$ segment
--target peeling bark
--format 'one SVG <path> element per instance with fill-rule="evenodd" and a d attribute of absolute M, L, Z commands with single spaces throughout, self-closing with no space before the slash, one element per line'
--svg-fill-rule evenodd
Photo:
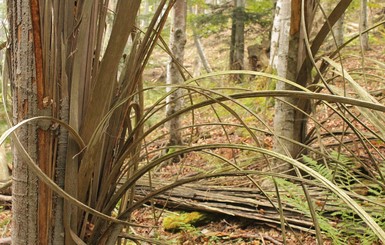
<path fill-rule="evenodd" d="M 276 7 L 276 15 L 274 20 L 271 43 L 271 56 L 270 63 L 277 72 L 279 76 L 297 83 L 305 87 L 308 80 L 308 76 L 309 69 L 304 69 L 307 75 L 303 76 L 303 79 L 298 80 L 297 77 L 306 58 L 306 51 L 304 43 L 304 39 L 306 34 L 310 33 L 311 26 L 313 21 L 315 8 L 315 2 L 311 0 L 306 2 L 304 11 L 306 32 L 301 25 L 301 0 L 278 0 Z M 307 111 L 309 101 L 292 98 L 281 98 L 275 102 L 274 131 L 275 135 L 283 136 L 300 143 L 304 141 L 306 133 L 306 126 L 307 118 L 298 108 Z M 283 154 L 296 158 L 301 151 L 301 147 L 292 142 L 275 139 L 274 146 L 274 151 Z M 271 166 L 275 172 L 284 172 L 291 168 L 290 164 L 283 164 L 278 161 Z M 279 81 L 277 81 L 276 90 L 296 90 L 295 86 Z"/>
<path fill-rule="evenodd" d="M 32 27 L 29 1 L 8 1 L 8 9 L 11 39 L 10 48 L 10 53 L 11 65 L 10 70 L 11 84 L 13 91 L 13 123 L 15 124 L 24 119 L 32 117 L 37 115 L 37 93 L 33 43 L 31 40 Z M 38 183 L 37 178 L 27 167 L 27 165 L 17 151 L 13 148 L 14 154 L 13 170 L 12 201 L 13 214 L 12 221 L 12 244 L 38 244 L 38 228 L 37 224 L 38 202 Z M 32 159 L 37 160 L 38 156 L 37 151 L 37 125 L 33 123 L 22 127 L 15 133 L 30 155 Z"/>

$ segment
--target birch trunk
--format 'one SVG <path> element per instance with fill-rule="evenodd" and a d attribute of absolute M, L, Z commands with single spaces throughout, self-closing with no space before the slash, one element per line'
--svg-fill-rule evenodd
<path fill-rule="evenodd" d="M 277 43 L 274 43 L 274 52 L 278 53 L 273 59 L 272 63 L 274 64 L 273 68 L 276 69 L 278 76 L 286 78 L 293 81 L 296 77 L 297 56 L 298 50 L 298 35 L 291 36 L 290 33 L 291 5 L 291 0 L 279 0 L 277 3 L 276 18 L 280 19 L 276 22 L 279 23 L 278 29 L 274 29 L 274 33 L 279 30 L 279 38 Z M 290 139 L 297 139 L 294 120 L 295 116 L 295 109 L 288 104 L 296 105 L 296 99 L 292 98 L 282 98 L 282 100 L 277 100 L 275 104 L 274 130 L 275 134 L 286 137 Z M 274 151 L 284 154 L 294 155 L 295 151 L 295 144 L 287 142 L 281 142 L 276 139 L 274 146 Z M 293 86 L 278 80 L 276 87 L 277 90 L 294 90 Z M 285 166 L 284 169 L 287 170 L 290 166 Z"/>
<path fill-rule="evenodd" d="M 170 35 L 170 48 L 175 60 L 171 58 L 167 67 L 167 76 L 166 81 L 168 85 L 178 85 L 182 83 L 183 79 L 180 68 L 183 64 L 184 56 L 184 50 L 186 42 L 186 27 L 187 5 L 186 0 L 177 0 L 173 6 L 172 17 L 172 21 Z M 178 89 L 175 89 L 176 90 L 167 97 L 166 116 L 170 116 L 181 109 L 183 103 L 182 94 L 182 90 Z M 181 145 L 182 141 L 180 129 L 181 127 L 179 116 L 171 118 L 168 126 L 170 134 L 169 145 Z M 166 88 L 168 92 L 172 91 L 174 88 L 170 86 Z"/>
<path fill-rule="evenodd" d="M 305 87 L 308 78 L 306 75 L 304 80 L 297 81 L 298 73 L 306 57 L 306 53 L 303 39 L 306 32 L 301 29 L 301 1 L 297 0 L 278 0 L 276 6 L 276 13 L 273 25 L 271 44 L 271 56 L 270 63 L 277 72 L 279 76 L 298 83 Z M 306 131 L 306 116 L 294 107 L 304 108 L 306 112 L 306 106 L 309 102 L 305 100 L 300 101 L 294 98 L 280 98 L 275 102 L 274 132 L 276 136 L 281 136 L 302 143 L 304 139 Z M 296 158 L 301 149 L 297 144 L 290 141 L 274 138 L 274 151 Z M 309 34 L 314 16 L 315 6 L 315 1 L 307 1 L 304 11 L 306 30 Z M 271 166 L 275 172 L 284 172 L 292 167 L 288 164 L 283 164 L 278 161 Z M 278 80 L 276 87 L 277 90 L 294 90 L 297 88 Z M 266 183 L 267 186 L 272 183 Z"/>

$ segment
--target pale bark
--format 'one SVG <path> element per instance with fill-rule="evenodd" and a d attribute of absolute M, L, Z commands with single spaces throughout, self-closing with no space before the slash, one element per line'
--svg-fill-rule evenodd
<path fill-rule="evenodd" d="M 301 5 L 299 0 L 292 1 L 288 0 L 278 0 L 276 7 L 276 14 L 273 27 L 271 47 L 272 52 L 271 63 L 276 70 L 279 76 L 298 83 L 303 86 L 306 86 L 307 76 L 300 80 L 297 79 L 298 74 L 305 59 L 306 53 L 304 44 L 305 32 L 310 33 L 312 23 L 315 9 L 315 1 L 308 1 L 304 11 L 306 30 L 301 29 Z M 302 143 L 304 139 L 306 131 L 306 116 L 294 107 L 298 107 L 307 112 L 307 107 L 308 101 L 291 98 L 282 98 L 276 101 L 275 105 L 274 128 L 274 134 L 286 137 L 297 142 Z M 296 158 L 301 149 L 296 143 L 275 139 L 274 144 L 274 151 Z M 278 80 L 276 87 L 277 90 L 294 90 L 297 88 Z M 274 171 L 282 172 L 289 169 L 291 165 L 287 164 L 280 166 L 278 161 L 272 166 L 279 168 Z"/>
<path fill-rule="evenodd" d="M 290 22 L 290 0 L 278 0 L 276 4 L 275 15 L 273 23 L 271 42 L 270 55 L 270 64 L 274 70 L 276 68 L 278 76 L 286 77 L 287 64 L 289 36 Z"/>
<path fill-rule="evenodd" d="M 368 28 L 368 13 L 367 0 L 361 0 L 360 3 L 360 23 L 359 28 L 360 32 L 362 32 Z M 369 42 L 368 33 L 362 33 L 360 37 L 361 45 L 364 50 L 368 50 L 369 48 Z"/>
<path fill-rule="evenodd" d="M 344 42 L 344 13 L 337 22 L 334 29 L 335 33 L 336 42 L 338 46 L 341 46 Z"/>
<path fill-rule="evenodd" d="M 275 32 L 279 31 L 278 37 L 279 35 L 278 43 L 272 43 L 274 50 L 277 54 L 272 60 L 273 68 L 276 69 L 278 76 L 286 78 L 290 80 L 295 80 L 296 73 L 298 46 L 298 35 L 294 36 L 290 36 L 291 0 L 279 0 L 277 3 L 277 7 L 276 11 L 279 25 L 274 31 Z M 277 100 L 275 104 L 274 130 L 275 134 L 290 138 L 291 139 L 295 139 L 295 124 L 294 120 L 295 114 L 295 109 L 291 106 L 289 104 L 295 105 L 297 99 L 290 98 L 286 98 L 281 101 Z M 276 140 L 274 146 L 274 151 L 284 154 L 293 154 L 294 152 L 295 144 L 287 142 L 283 143 Z M 284 82 L 278 81 L 276 87 L 277 90 L 292 90 L 294 87 Z"/>
<path fill-rule="evenodd" d="M 184 54 L 184 50 L 186 42 L 186 26 L 187 4 L 186 0 L 177 0 L 173 8 L 171 29 L 170 34 L 170 48 L 174 57 L 174 59 L 171 58 L 167 67 L 167 76 L 166 81 L 168 85 L 178 85 L 183 82 L 183 78 L 181 74 L 180 68 L 183 64 Z M 183 103 L 182 96 L 182 89 L 176 89 L 170 86 L 166 88 L 168 92 L 169 92 L 175 89 L 176 90 L 167 97 L 166 115 L 169 116 L 181 109 Z M 181 128 L 180 120 L 179 116 L 171 118 L 168 126 L 170 134 L 169 145 L 182 145 L 181 133 L 179 129 Z"/>
<path fill-rule="evenodd" d="M 200 60 L 198 62 L 199 65 L 197 67 L 201 68 L 200 67 L 200 63 L 201 64 L 203 65 L 206 71 L 206 72 L 211 73 L 212 71 L 212 69 L 209 62 L 207 57 L 202 43 L 199 35 L 197 31 L 197 28 L 195 24 L 193 24 L 192 27 L 194 42 Z M 198 6 L 195 7 L 197 8 L 192 9 L 194 8 L 190 7 L 189 11 L 194 14 L 196 15 L 199 13 Z M 200 72 L 194 68 L 194 77 L 195 75 L 196 74 Z"/>
<path fill-rule="evenodd" d="M 206 55 L 205 52 L 204 48 L 201 42 L 200 38 L 197 34 L 195 30 L 193 30 L 194 42 L 198 54 L 201 62 L 202 62 L 204 69 L 205 67 L 206 72 L 210 73 L 213 71 L 208 60 Z"/>

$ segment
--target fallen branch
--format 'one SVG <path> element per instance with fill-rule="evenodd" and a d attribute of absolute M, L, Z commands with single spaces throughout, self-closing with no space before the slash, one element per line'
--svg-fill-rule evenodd
<path fill-rule="evenodd" d="M 278 206 L 277 200 L 273 198 L 274 207 L 268 202 L 266 197 L 261 194 L 257 189 L 247 188 L 239 188 L 192 184 L 181 186 L 165 193 L 159 195 L 151 201 L 155 204 L 172 208 L 187 210 L 192 210 L 213 213 L 222 214 L 254 220 L 263 224 L 270 224 L 279 227 L 281 222 L 280 216 L 275 207 Z M 291 228 L 312 233 L 313 224 L 310 218 L 306 217 L 303 213 L 295 209 L 287 203 L 283 203 L 283 211 L 286 221 Z M 153 187 L 150 187 L 140 180 L 136 187 L 136 199 L 139 200 L 154 190 L 161 186 L 159 183 L 152 183 Z M 320 194 L 318 190 L 318 195 Z"/>
<path fill-rule="evenodd" d="M 12 196 L 4 195 L 0 194 L 0 201 L 7 202 L 11 202 L 12 200 Z"/>

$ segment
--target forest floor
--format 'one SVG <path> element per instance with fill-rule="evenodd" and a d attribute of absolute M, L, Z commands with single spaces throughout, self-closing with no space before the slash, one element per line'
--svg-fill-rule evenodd
<path fill-rule="evenodd" d="M 148 234 L 153 237 L 157 237 L 175 244 L 284 244 L 284 239 L 280 227 L 269 224 L 258 224 L 246 219 L 222 215 L 217 215 L 213 220 L 207 223 L 196 227 L 192 225 L 188 225 L 180 229 L 176 232 L 169 232 L 161 228 L 156 230 L 146 229 L 136 229 L 139 234 Z M 226 50 L 227 41 L 222 39 L 222 43 L 217 43 L 215 38 L 210 38 L 203 41 L 207 56 L 215 71 L 226 69 L 227 61 L 227 54 L 228 50 Z M 177 164 L 167 165 L 159 170 L 165 181 L 176 175 L 185 176 L 193 172 L 195 167 L 201 169 L 207 167 L 205 162 L 195 154 L 184 155 L 183 163 L 190 167 L 184 167 L 182 172 Z M 153 207 L 145 207 L 134 213 L 135 220 L 141 224 L 158 225 L 161 227 L 165 217 L 172 215 L 177 210 L 171 210 L 157 209 Z M 366 61 L 360 58 L 361 48 L 357 45 L 350 45 L 344 52 L 344 67 L 349 71 L 358 72 L 362 66 Z M 247 142 L 251 139 L 236 133 L 227 135 L 220 131 L 212 130 L 208 130 L 209 137 L 205 138 L 205 143 L 222 142 L 228 142 L 228 136 L 233 143 Z M 316 240 L 313 234 L 298 231 L 285 233 L 286 244 L 316 244 Z M 365 58 L 376 60 L 381 62 L 385 62 L 385 52 L 382 45 L 372 45 L 371 49 L 365 52 Z M 193 44 L 188 43 L 186 52 L 187 60 L 195 62 L 190 62 L 186 64 L 187 69 L 192 73 L 196 73 L 196 53 Z M 369 91 L 373 91 L 382 98 L 385 94 L 384 85 L 376 83 L 367 83 L 361 80 L 360 83 Z M 336 129 L 342 127 L 343 121 L 328 120 L 329 113 L 319 113 L 317 119 L 320 121 L 327 120 L 325 127 Z M 152 74 L 146 74 L 155 82 L 164 82 L 164 70 L 158 67 L 154 69 Z M 272 107 L 266 107 L 264 117 L 269 126 L 272 126 Z M 267 135 L 263 140 L 263 146 L 271 149 L 273 139 Z M 219 152 L 229 159 L 233 157 L 234 151 Z M 198 119 L 209 117 L 207 114 L 198 115 L 196 124 L 203 123 Z M 247 84 L 257 90 L 260 86 L 252 81 Z M 357 155 L 363 156 L 364 149 L 357 148 Z M 332 240 L 325 237 L 324 244 L 333 244 Z M 254 39 L 247 39 L 248 46 L 254 44 Z M 348 244 L 362 244 L 358 241 L 350 240 Z M 336 86 L 341 88 L 345 85 L 341 82 L 336 82 Z M 167 59 L 163 59 L 163 64 L 166 64 Z M 230 82 L 227 86 L 235 86 Z M 253 34 L 258 36 L 258 30 Z M 241 183 L 231 183 L 237 186 Z M 357 125 L 359 129 L 363 129 L 361 126 Z M 385 150 L 385 145 L 380 148 Z M 154 217 L 156 217 L 156 221 L 154 224 Z M 247 62 L 247 54 L 245 53 L 246 60 Z M 225 186 L 229 183 L 223 183 Z"/>
<path fill-rule="evenodd" d="M 262 244 L 284 244 L 284 239 L 280 227 L 267 224 L 257 224 L 247 219 L 221 215 L 216 215 L 210 220 L 198 226 L 186 225 L 174 232 L 166 231 L 163 227 L 164 218 L 171 214 L 175 214 L 178 210 L 166 210 L 158 207 L 146 206 L 134 212 L 132 216 L 134 221 L 142 225 L 159 226 L 155 229 L 137 228 L 130 230 L 135 234 L 165 241 L 169 244 Z M 186 164 L 182 172 L 178 164 L 173 163 L 160 168 L 158 176 L 161 180 L 168 180 L 178 174 L 184 176 L 194 173 L 194 169 L 199 169 L 207 167 L 201 157 L 192 153 L 184 156 L 181 161 Z M 210 62 L 216 71 L 225 70 L 227 65 L 228 40 L 223 40 L 218 44 L 216 36 L 202 40 Z M 165 66 L 168 58 L 155 50 L 156 59 L 150 61 L 150 70 L 144 75 L 148 86 L 164 83 Z M 235 131 L 230 136 L 220 132 L 209 128 L 203 133 L 207 135 L 200 139 L 206 143 L 227 142 L 229 136 L 233 142 L 247 142 L 251 139 Z M 11 212 L 10 207 L 2 204 L 0 199 L 0 238 L 10 236 Z M 286 232 L 286 244 L 316 244 L 316 240 L 313 235 L 305 232 Z M 188 41 L 186 52 L 186 59 L 193 62 L 186 62 L 186 67 L 191 73 L 198 74 L 195 46 Z M 365 52 L 365 57 L 385 62 L 385 53 L 383 45 L 373 45 L 370 51 Z M 351 55 L 345 63 L 348 70 L 354 70 L 362 65 L 361 60 Z M 271 126 L 272 122 L 272 107 L 268 107 L 264 110 L 266 122 Z M 246 46 L 254 44 L 258 31 L 251 30 Z M 266 136 L 263 140 L 263 147 L 272 148 L 272 137 Z M 204 123 L 209 115 L 203 113 L 197 116 L 197 123 Z M 343 123 L 331 120 L 327 123 L 330 128 L 338 128 Z M 233 157 L 234 151 L 219 152 L 229 159 Z M 353 46 L 348 48 L 349 52 L 356 53 L 360 51 L 359 47 Z M 371 87 L 367 85 L 368 90 L 374 91 L 385 87 Z M 251 82 L 246 86 L 255 86 L 254 89 L 260 86 Z M 320 115 L 320 120 L 324 119 L 328 114 Z M 333 244 L 326 237 L 325 244 Z M 230 183 L 239 186 L 244 183 Z M 164 146 L 167 142 L 157 142 Z M 231 86 L 235 84 L 223 84 Z"/>

